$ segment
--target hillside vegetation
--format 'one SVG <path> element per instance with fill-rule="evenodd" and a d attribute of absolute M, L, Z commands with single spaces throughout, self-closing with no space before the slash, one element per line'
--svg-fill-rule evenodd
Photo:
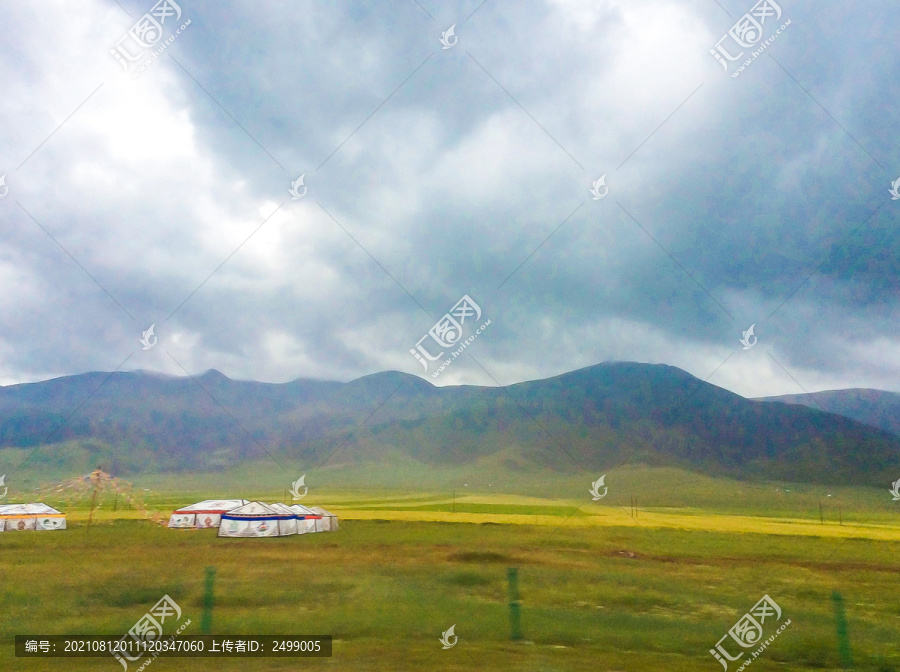
<path fill-rule="evenodd" d="M 397 372 L 378 373 L 347 383 L 303 379 L 281 384 L 232 380 L 214 370 L 196 378 L 177 378 L 142 372 L 92 373 L 0 389 L 0 452 L 13 467 L 48 467 L 98 458 L 118 473 L 224 469 L 240 461 L 270 457 L 312 467 L 327 463 L 336 453 L 343 462 L 378 463 L 398 455 L 426 465 L 470 464 L 490 456 L 502 456 L 502 467 L 510 472 L 533 467 L 559 473 L 605 470 L 629 462 L 677 466 L 712 475 L 818 483 L 884 485 L 900 476 L 900 437 L 843 416 L 813 408 L 747 399 L 704 382 L 672 366 L 609 362 L 551 378 L 503 387 L 462 386 L 437 388 L 421 378 Z"/>

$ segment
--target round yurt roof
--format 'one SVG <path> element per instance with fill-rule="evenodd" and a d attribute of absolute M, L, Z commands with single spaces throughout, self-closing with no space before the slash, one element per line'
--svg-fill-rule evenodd
<path fill-rule="evenodd" d="M 273 503 L 268 505 L 269 507 L 278 512 L 291 517 L 296 517 L 296 512 L 292 508 L 282 503 Z"/>
<path fill-rule="evenodd" d="M 36 516 L 49 515 L 62 515 L 61 512 L 43 503 L 29 503 L 25 504 L 13 504 L 0 506 L 0 515 L 10 516 L 17 515 L 23 515 L 27 516 L 32 515 Z"/>
<path fill-rule="evenodd" d="M 288 516 L 261 502 L 253 501 L 227 512 L 222 515 L 223 519 L 252 520 L 276 519 L 288 517 Z"/>
<path fill-rule="evenodd" d="M 211 513 L 218 514 L 230 511 L 248 504 L 248 500 L 240 499 L 232 499 L 228 500 L 206 500 L 181 508 L 174 512 L 176 514 L 194 514 Z"/>

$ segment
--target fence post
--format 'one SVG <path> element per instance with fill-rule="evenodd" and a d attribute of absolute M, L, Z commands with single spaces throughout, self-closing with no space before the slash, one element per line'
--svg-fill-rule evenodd
<path fill-rule="evenodd" d="M 518 584 L 518 568 L 511 567 L 507 569 L 509 606 L 511 634 L 511 641 L 517 641 L 522 639 L 520 619 L 520 608 Z"/>
<path fill-rule="evenodd" d="M 846 617 L 842 598 L 839 592 L 833 590 L 832 597 L 834 605 L 835 618 L 837 633 L 839 651 L 843 669 L 849 669 L 853 668 L 853 664 L 848 633 Z"/>
<path fill-rule="evenodd" d="M 201 633 L 207 635 L 211 633 L 212 614 L 214 603 L 214 595 L 213 590 L 214 584 L 215 568 L 212 566 L 206 566 L 206 573 L 204 603 L 203 612 L 201 622 Z"/>

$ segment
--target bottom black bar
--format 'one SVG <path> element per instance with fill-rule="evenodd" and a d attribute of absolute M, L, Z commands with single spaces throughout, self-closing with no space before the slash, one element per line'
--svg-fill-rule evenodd
<path fill-rule="evenodd" d="M 332 636 L 286 636 L 188 635 L 137 638 L 131 635 L 121 636 L 49 635 L 15 635 L 15 656 L 20 657 L 95 657 L 114 656 L 127 661 L 137 661 L 148 656 L 187 657 L 332 657 Z"/>

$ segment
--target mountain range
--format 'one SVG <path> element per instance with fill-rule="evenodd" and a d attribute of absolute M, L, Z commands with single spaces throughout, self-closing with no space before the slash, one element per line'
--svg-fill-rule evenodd
<path fill-rule="evenodd" d="M 887 431 L 900 436 L 900 393 L 869 389 L 854 388 L 850 389 L 817 392 L 812 394 L 795 394 L 761 398 L 760 400 L 802 405 L 841 415 Z"/>
<path fill-rule="evenodd" d="M 213 369 L 197 377 L 175 377 L 142 371 L 80 374 L 41 382 L 0 387 L 0 465 L 28 454 L 28 468 L 59 467 L 77 459 L 105 459 L 116 473 L 225 469 L 240 461 L 271 455 L 310 469 L 335 463 L 380 461 L 398 453 L 427 465 L 467 462 L 499 453 L 510 470 L 537 467 L 563 472 L 605 470 L 627 462 L 678 466 L 713 475 L 821 483 L 882 485 L 900 475 L 900 446 L 895 411 L 898 394 L 851 390 L 814 395 L 825 409 L 798 397 L 748 399 L 703 381 L 673 366 L 626 363 L 603 363 L 554 377 L 501 387 L 457 386 L 435 387 L 422 378 L 394 371 L 372 374 L 347 383 L 305 379 L 280 384 L 233 380 Z"/>

